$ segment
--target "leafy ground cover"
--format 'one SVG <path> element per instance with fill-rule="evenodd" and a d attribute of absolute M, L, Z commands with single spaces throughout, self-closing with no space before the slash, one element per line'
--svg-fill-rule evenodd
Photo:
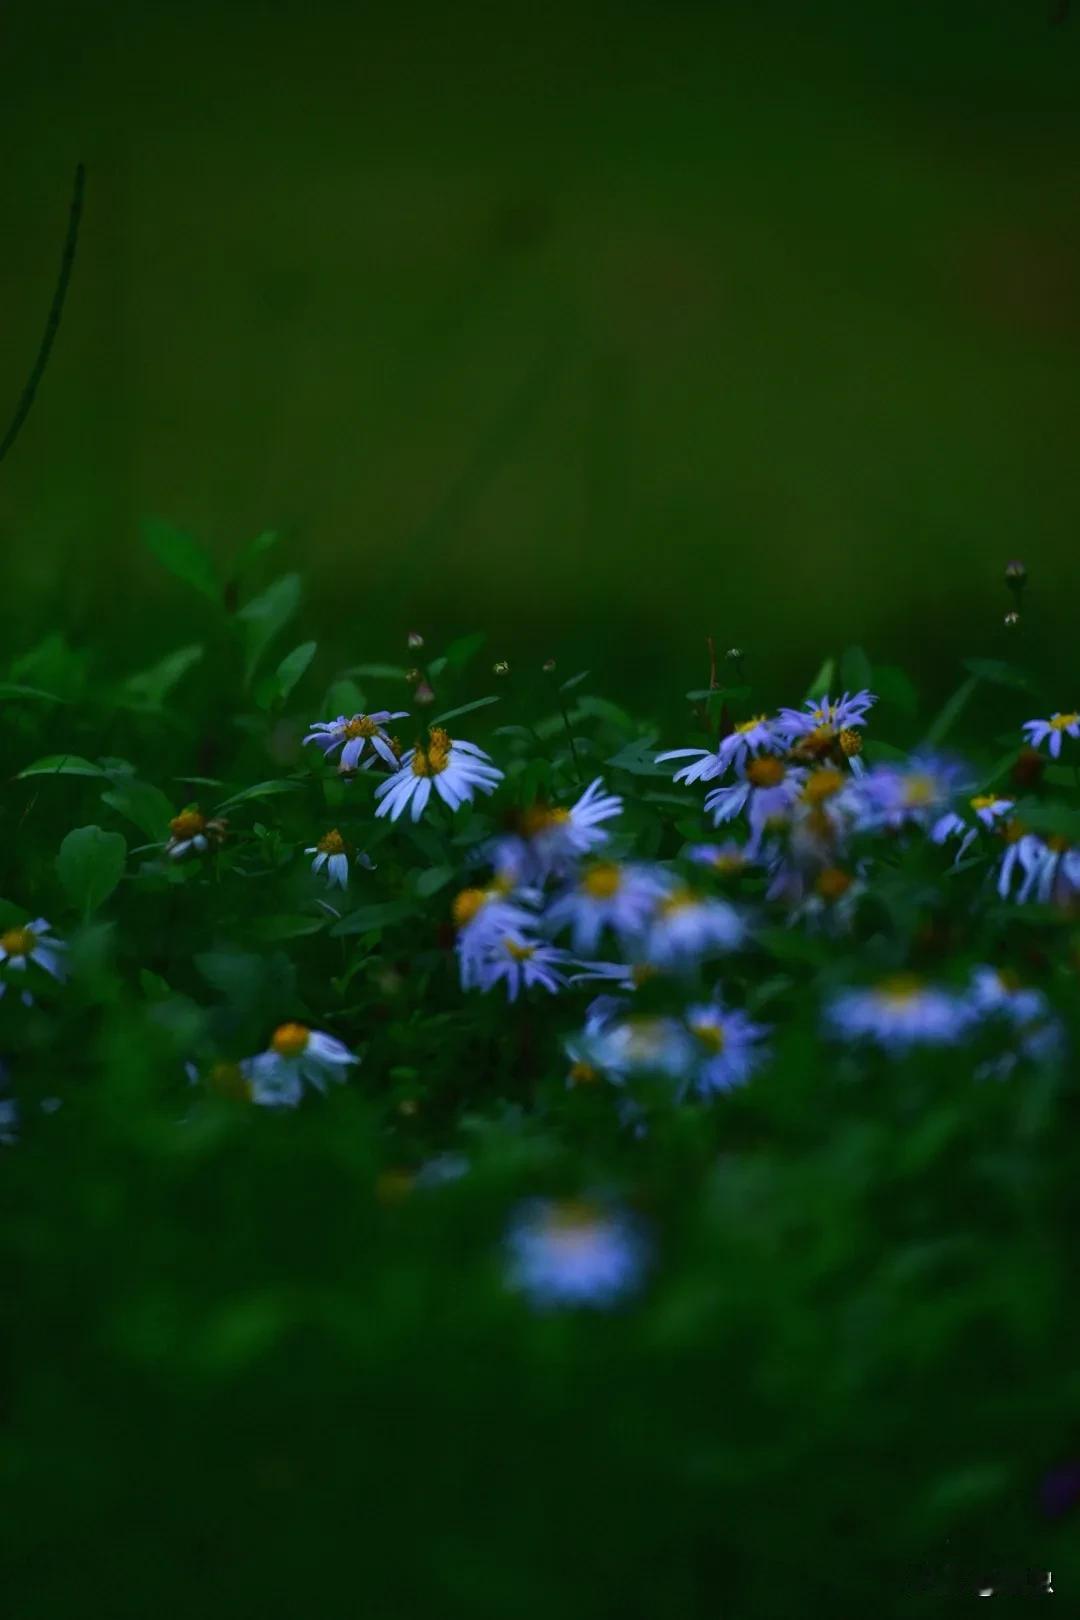
<path fill-rule="evenodd" d="M 897 1613 L 935 1613 L 958 1592 L 1075 1585 L 1080 1456 L 1073 1418 L 1076 974 L 1080 963 L 1080 718 L 1008 662 L 968 659 L 946 707 L 925 718 L 911 676 L 849 647 L 785 705 L 763 707 L 737 650 L 711 659 L 699 691 L 658 694 L 656 722 L 603 695 L 601 671 L 519 670 L 478 633 L 433 652 L 418 633 L 385 637 L 390 658 L 329 669 L 314 639 L 291 645 L 302 583 L 290 572 L 268 580 L 275 537 L 260 536 L 224 583 L 193 540 L 159 526 L 147 538 L 163 565 L 206 600 L 206 635 L 141 670 L 117 674 L 117 648 L 76 649 L 56 634 L 13 656 L 0 689 L 7 778 L 0 948 L 6 1376 L 2 1472 L 13 1614 L 51 1616 L 92 1590 L 114 1615 L 142 1615 L 164 1576 L 180 1612 L 665 1615 L 790 1613 L 850 1596 Z"/>

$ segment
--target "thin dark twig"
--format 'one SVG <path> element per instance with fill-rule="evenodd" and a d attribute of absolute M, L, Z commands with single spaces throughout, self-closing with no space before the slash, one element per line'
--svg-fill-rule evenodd
<path fill-rule="evenodd" d="M 73 267 L 82 211 L 85 180 L 85 166 L 80 162 L 76 169 L 67 232 L 58 279 L 42 340 L 36 360 L 8 430 L 0 446 L 0 462 L 12 447 L 29 413 L 46 367 L 59 326 Z"/>

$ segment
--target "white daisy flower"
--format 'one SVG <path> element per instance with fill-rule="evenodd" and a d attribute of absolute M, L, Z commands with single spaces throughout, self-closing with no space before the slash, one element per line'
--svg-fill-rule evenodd
<path fill-rule="evenodd" d="M 642 935 L 657 901 L 671 887 L 671 879 L 645 863 L 594 862 L 583 871 L 574 887 L 555 899 L 546 912 L 546 922 L 553 933 L 565 926 L 571 927 L 574 949 L 579 955 L 593 957 L 603 932 L 609 928 L 624 945 Z"/>
<path fill-rule="evenodd" d="M 846 692 L 839 699 L 831 700 L 827 694 L 820 698 L 807 700 L 802 710 L 782 708 L 775 723 L 775 729 L 789 738 L 797 738 L 826 727 L 836 732 L 866 725 L 866 712 L 877 700 L 875 695 L 865 689 L 853 695 Z"/>
<path fill-rule="evenodd" d="M 773 755 L 758 755 L 738 770 L 739 780 L 729 786 L 715 789 L 706 796 L 703 808 L 713 816 L 715 826 L 731 820 L 745 810 L 751 833 L 750 852 L 756 853 L 764 833 L 789 821 L 792 806 L 800 793 L 806 774 L 804 767 L 790 767 Z"/>
<path fill-rule="evenodd" d="M 212 847 L 220 845 L 226 835 L 227 821 L 223 818 L 206 818 L 196 806 L 190 806 L 170 821 L 170 837 L 165 847 L 166 853 L 170 858 L 179 859 L 191 852 L 204 853 Z"/>
<path fill-rule="evenodd" d="M 722 877 L 733 877 L 739 875 L 750 865 L 754 864 L 754 858 L 745 846 L 731 838 L 721 844 L 705 843 L 688 846 L 684 852 L 686 859 L 697 865 L 708 867 Z"/>
<path fill-rule="evenodd" d="M 728 1090 L 744 1084 L 766 1056 L 762 1044 L 769 1032 L 767 1027 L 756 1023 L 742 1010 L 727 1010 L 718 1002 L 690 1006 L 685 1013 L 686 1025 L 703 1055 L 690 1085 L 702 1096 Z"/>
<path fill-rule="evenodd" d="M 973 826 L 955 811 L 948 810 L 930 827 L 929 836 L 934 843 L 941 844 L 959 836 L 961 840 L 953 864 L 959 864 L 967 850 L 978 836 L 979 828 L 993 829 L 999 821 L 1013 809 L 1014 801 L 991 794 L 974 795 L 968 802 L 974 812 L 977 824 Z"/>
<path fill-rule="evenodd" d="M 644 958 L 654 966 L 667 969 L 691 967 L 706 956 L 735 949 L 743 940 L 745 929 L 738 912 L 725 901 L 700 894 L 687 886 L 672 890 L 660 900 L 654 913 L 644 945 Z"/>
<path fill-rule="evenodd" d="M 470 982 L 486 993 L 501 981 L 505 984 L 509 1001 L 514 1002 L 522 990 L 537 986 L 553 994 L 567 985 L 568 980 L 562 969 L 573 960 L 568 952 L 516 931 L 497 935 L 487 932 L 478 948 L 471 965 Z"/>
<path fill-rule="evenodd" d="M 347 1067 L 360 1061 L 339 1039 L 294 1022 L 281 1025 L 275 1032 L 268 1049 L 239 1065 L 241 1076 L 251 1084 L 253 1101 L 259 1105 L 294 1107 L 300 1102 L 306 1083 L 325 1093 L 327 1081 L 343 1081 Z"/>
<path fill-rule="evenodd" d="M 619 998 L 601 997 L 593 1004 L 583 1032 L 574 1038 L 573 1052 L 617 1084 L 637 1075 L 658 1074 L 681 1081 L 691 1074 L 699 1058 L 699 1049 L 681 1020 L 668 1016 L 627 1014 Z"/>
<path fill-rule="evenodd" d="M 399 758 L 386 728 L 390 721 L 407 717 L 408 711 L 382 711 L 351 716 L 340 716 L 334 721 L 315 723 L 303 743 L 315 742 L 327 759 L 336 749 L 341 748 L 339 767 L 342 772 L 371 768 L 377 758 L 392 771 L 398 770 Z"/>
<path fill-rule="evenodd" d="M 966 769 L 956 762 L 925 755 L 915 755 L 903 764 L 886 763 L 878 765 L 850 785 L 845 794 L 845 806 L 851 810 L 856 830 L 865 832 L 914 826 L 929 829 L 939 822 L 958 792 L 963 791 Z"/>
<path fill-rule="evenodd" d="M 826 1009 L 825 1022 L 829 1032 L 840 1039 L 851 1041 L 871 1039 L 891 1053 L 901 1054 L 918 1045 L 950 1045 L 962 1040 L 969 1032 L 974 1016 L 970 1003 L 965 999 L 939 987 L 927 985 L 911 974 L 898 973 L 869 988 L 850 989 L 837 995 Z"/>
<path fill-rule="evenodd" d="M 681 768 L 674 774 L 673 781 L 689 783 L 711 780 L 723 775 L 730 766 L 739 764 L 760 752 L 781 752 L 786 745 L 785 738 L 777 731 L 775 723 L 762 713 L 735 725 L 729 734 L 720 740 L 715 750 L 685 749 L 668 751 L 656 756 L 656 764 L 687 757 L 695 762 Z"/>
<path fill-rule="evenodd" d="M 1061 1023 L 1052 1013 L 1046 996 L 1039 989 L 1023 987 L 1009 972 L 1002 972 L 986 965 L 980 965 L 973 970 L 970 994 L 971 1004 L 981 1018 L 1003 1022 L 1017 1036 L 1016 1049 L 1004 1052 L 981 1068 L 979 1073 L 1003 1078 L 1014 1070 L 1019 1056 L 1037 1062 L 1052 1061 L 1061 1056 L 1064 1048 L 1064 1035 Z"/>
<path fill-rule="evenodd" d="M 452 918 L 458 933 L 455 948 L 458 955 L 461 989 L 477 988 L 481 981 L 481 969 L 493 942 L 508 934 L 533 931 L 538 921 L 533 906 L 538 896 L 531 890 L 513 892 L 496 883 L 485 888 L 468 888 L 459 892 L 452 903 Z"/>
<path fill-rule="evenodd" d="M 395 822 L 410 804 L 412 821 L 420 820 L 433 788 L 451 810 L 456 811 L 463 803 L 471 803 L 476 792 L 491 794 L 505 774 L 492 764 L 488 755 L 474 744 L 451 738 L 443 728 L 433 727 L 430 731 L 427 745 L 413 748 L 403 758 L 399 769 L 376 788 L 375 798 L 380 800 L 375 816 L 389 815 Z"/>
<path fill-rule="evenodd" d="M 603 1308 L 613 1306 L 639 1286 L 647 1263 L 648 1247 L 639 1224 L 624 1213 L 609 1211 L 594 1203 L 566 1200 L 534 1199 L 522 1204 L 513 1219 L 506 1240 L 508 1260 L 507 1283 L 537 1308 L 576 1307 Z"/>
<path fill-rule="evenodd" d="M 623 801 L 619 796 L 604 793 L 602 779 L 597 777 L 572 806 L 563 807 L 537 803 L 527 808 L 520 816 L 520 832 L 494 840 L 488 853 L 496 868 L 515 874 L 517 881 L 542 883 L 552 876 L 564 876 L 573 863 L 609 843 L 610 833 L 600 824 L 622 813 Z"/>
<path fill-rule="evenodd" d="M 316 874 L 325 867 L 328 884 L 330 888 L 337 886 L 344 890 L 348 887 L 349 859 L 344 839 L 336 827 L 324 835 L 315 845 L 307 848 L 304 853 L 315 856 L 311 869 Z"/>
<path fill-rule="evenodd" d="M 65 942 L 51 935 L 49 923 L 42 917 L 26 925 L 10 928 L 0 935 L 0 997 L 6 992 L 9 973 L 25 974 L 31 964 L 42 969 L 59 982 L 67 976 L 64 955 L 67 947 Z M 29 989 L 23 988 L 20 997 L 26 1005 L 32 1005 L 33 997 Z"/>
<path fill-rule="evenodd" d="M 1036 748 L 1046 741 L 1049 754 L 1054 759 L 1059 758 L 1062 746 L 1062 736 L 1066 735 L 1073 739 L 1080 737 L 1080 713 L 1074 712 L 1063 713 L 1057 712 L 1049 720 L 1035 719 L 1023 723 L 1021 729 L 1026 736 L 1029 746 Z"/>

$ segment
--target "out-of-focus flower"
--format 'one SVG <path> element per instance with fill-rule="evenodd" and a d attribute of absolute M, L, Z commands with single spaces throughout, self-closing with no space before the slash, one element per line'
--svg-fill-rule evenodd
<path fill-rule="evenodd" d="M 686 1025 L 702 1054 L 689 1088 L 704 1096 L 733 1089 L 745 1083 L 767 1056 L 762 1044 L 769 1034 L 768 1028 L 755 1022 L 744 1011 L 726 1009 L 719 1001 L 689 1006 L 685 1015 Z"/>
<path fill-rule="evenodd" d="M 940 844 L 958 836 L 961 840 L 953 864 L 958 864 L 967 850 L 978 836 L 979 828 L 992 829 L 1013 807 L 1013 801 L 993 794 L 981 794 L 971 798 L 968 803 L 976 818 L 976 825 L 972 826 L 956 811 L 947 811 L 930 827 L 929 836 L 933 842 Z"/>
<path fill-rule="evenodd" d="M 340 747 L 339 768 L 345 772 L 371 767 L 377 756 L 392 772 L 398 768 L 398 761 L 386 729 L 387 723 L 393 720 L 407 717 L 407 711 L 384 711 L 349 716 L 340 716 L 334 721 L 315 723 L 303 742 L 316 744 L 327 759 Z"/>
<path fill-rule="evenodd" d="M 734 950 L 742 942 L 745 930 L 740 914 L 727 902 L 700 894 L 688 887 L 677 887 L 659 899 L 642 948 L 644 959 L 652 965 L 666 969 L 691 967 L 715 953 Z"/>
<path fill-rule="evenodd" d="M 252 1085 L 252 1101 L 263 1106 L 298 1106 L 306 1083 L 323 1093 L 329 1081 L 342 1082 L 348 1067 L 358 1062 L 358 1058 L 337 1038 L 295 1022 L 282 1024 L 275 1032 L 267 1050 L 239 1064 L 241 1075 Z"/>
<path fill-rule="evenodd" d="M 428 802 L 433 789 L 452 811 L 472 801 L 476 792 L 491 794 L 505 774 L 492 764 L 489 756 L 474 744 L 450 737 L 442 727 L 431 727 L 426 746 L 417 745 L 405 755 L 398 770 L 377 787 L 375 796 L 379 801 L 375 816 L 389 815 L 395 822 L 409 806 L 413 822 L 419 820 Z"/>
<path fill-rule="evenodd" d="M 566 925 L 571 929 L 574 949 L 580 955 L 593 956 L 604 931 L 610 928 L 625 947 L 643 935 L 657 901 L 672 887 L 670 877 L 645 863 L 620 863 L 600 860 L 585 868 L 573 888 L 556 898 L 546 912 L 546 923 L 554 934 Z"/>
<path fill-rule="evenodd" d="M 1056 760 L 1060 756 L 1063 736 L 1068 736 L 1074 740 L 1080 736 L 1080 712 L 1061 713 L 1056 711 L 1049 720 L 1035 719 L 1024 722 L 1021 727 L 1030 746 L 1037 749 L 1045 740 L 1049 755 Z"/>
<path fill-rule="evenodd" d="M 586 1201 L 537 1199 L 528 1201 L 516 1211 L 507 1236 L 507 1280 L 511 1288 L 522 1293 L 536 1308 L 569 1307 L 610 1308 L 639 1287 L 647 1260 L 647 1244 L 640 1226 L 626 1214 Z"/>
<path fill-rule="evenodd" d="M 552 876 L 564 877 L 575 862 L 609 843 L 611 833 L 601 824 L 619 815 L 624 807 L 621 797 L 603 792 L 602 778 L 596 778 L 573 805 L 566 807 L 535 803 L 520 813 L 518 833 L 494 840 L 490 855 L 496 866 L 514 872 L 519 882 L 542 883 Z"/>
<path fill-rule="evenodd" d="M 869 1039 L 892 1053 L 901 1054 L 918 1045 L 950 1045 L 962 1040 L 969 1032 L 975 1015 L 968 1000 L 944 989 L 924 983 L 913 974 L 898 973 L 871 987 L 851 989 L 840 993 L 826 1007 L 825 1021 L 828 1032 L 845 1041 Z"/>
<path fill-rule="evenodd" d="M 731 820 L 745 810 L 751 834 L 750 849 L 756 853 L 764 834 L 787 823 L 793 805 L 801 790 L 806 775 L 804 767 L 787 765 L 774 755 L 758 755 L 737 769 L 739 780 L 729 786 L 714 789 L 705 798 L 704 807 L 717 825 Z"/>
<path fill-rule="evenodd" d="M 1050 1062 L 1061 1056 L 1064 1049 L 1064 1032 L 1060 1021 L 1054 1016 L 1044 992 L 1032 987 L 1024 987 L 1013 975 L 980 964 L 973 971 L 969 999 L 980 1020 L 1002 1023 L 1015 1039 L 1015 1049 L 1004 1052 L 985 1066 L 984 1072 L 1000 1077 L 1008 1076 L 1020 1056 L 1035 1062 Z"/>
<path fill-rule="evenodd" d="M 509 1001 L 514 1002 L 521 991 L 537 986 L 551 993 L 556 993 L 567 985 L 568 980 L 563 969 L 573 961 L 568 952 L 517 931 L 498 934 L 488 931 L 478 945 L 470 963 L 470 984 L 486 992 L 501 982 L 505 985 Z"/>
<path fill-rule="evenodd" d="M 690 845 L 685 852 L 686 858 L 695 864 L 709 868 L 722 877 L 733 877 L 741 873 L 754 862 L 746 847 L 732 838 L 721 844 L 709 843 Z"/>
<path fill-rule="evenodd" d="M 852 811 L 855 829 L 862 832 L 898 828 L 911 825 L 928 829 L 938 822 L 957 794 L 963 790 L 967 770 L 956 762 L 929 756 L 914 755 L 904 764 L 880 763 L 851 783 L 845 795 L 845 801 Z"/>
<path fill-rule="evenodd" d="M 227 821 L 222 818 L 206 818 L 196 806 L 189 806 L 170 821 L 170 837 L 166 844 L 166 855 L 178 860 L 191 852 L 204 853 L 210 848 L 221 844 L 226 835 Z"/>

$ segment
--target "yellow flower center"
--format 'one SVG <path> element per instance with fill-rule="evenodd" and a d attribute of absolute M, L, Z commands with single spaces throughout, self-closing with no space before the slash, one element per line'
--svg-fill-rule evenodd
<path fill-rule="evenodd" d="M 1063 714 L 1058 714 L 1052 717 L 1049 724 L 1054 731 L 1063 731 L 1080 720 L 1080 713 L 1072 712 Z"/>
<path fill-rule="evenodd" d="M 734 729 L 737 734 L 745 734 L 753 730 L 766 722 L 767 718 L 766 714 L 759 714 L 743 722 L 736 724 Z"/>
<path fill-rule="evenodd" d="M 1054 853 L 1063 853 L 1069 850 L 1071 846 L 1070 840 L 1063 835 L 1059 834 L 1048 835 L 1046 840 L 1047 846 Z"/>
<path fill-rule="evenodd" d="M 717 1055 L 723 1051 L 725 1043 L 724 1031 L 720 1026 L 714 1023 L 699 1022 L 689 1025 L 691 1032 L 703 1047 L 712 1055 Z"/>
<path fill-rule="evenodd" d="M 1005 991 L 1011 994 L 1018 992 L 1021 988 L 1021 981 L 1014 969 L 998 969 L 996 975 L 1001 986 Z"/>
<path fill-rule="evenodd" d="M 848 758 L 861 754 L 863 747 L 863 738 L 860 732 L 853 728 L 845 728 L 840 732 L 839 740 L 842 751 Z"/>
<path fill-rule="evenodd" d="M 837 793 L 844 785 L 846 777 L 839 771 L 828 767 L 814 770 L 804 786 L 802 796 L 805 801 L 812 805 L 817 805 Z"/>
<path fill-rule="evenodd" d="M 781 761 L 773 756 L 763 756 L 750 761 L 746 768 L 746 777 L 755 788 L 769 788 L 777 786 L 785 777 L 786 771 Z"/>
<path fill-rule="evenodd" d="M 840 899 L 849 889 L 853 881 L 852 875 L 840 867 L 825 868 L 818 876 L 815 885 L 816 892 L 826 903 L 832 903 Z"/>
<path fill-rule="evenodd" d="M 699 903 L 700 896 L 689 887 L 681 887 L 674 890 L 661 900 L 657 908 L 658 915 L 665 919 L 678 912 Z"/>
<path fill-rule="evenodd" d="M 878 986 L 879 993 L 890 1002 L 905 1003 L 915 998 L 921 990 L 921 980 L 914 974 L 901 972 L 886 977 Z"/>
<path fill-rule="evenodd" d="M 546 1224 L 549 1235 L 562 1239 L 571 1239 L 590 1235 L 597 1229 L 597 1210 L 584 1200 L 566 1199 L 558 1202 L 548 1215 Z"/>
<path fill-rule="evenodd" d="M 710 863 L 713 869 L 721 875 L 732 875 L 741 871 L 745 865 L 745 858 L 740 852 L 724 852 L 714 855 Z"/>
<path fill-rule="evenodd" d="M 344 737 L 349 740 L 360 738 L 370 739 L 379 733 L 379 725 L 368 715 L 356 715 L 347 722 L 344 728 Z"/>
<path fill-rule="evenodd" d="M 521 819 L 521 829 L 524 837 L 531 839 L 549 830 L 553 827 L 563 825 L 570 820 L 570 811 L 561 807 L 551 807 L 540 803 L 529 806 L 523 813 Z"/>
<path fill-rule="evenodd" d="M 621 870 L 616 863 L 602 862 L 594 865 L 584 874 L 580 885 L 583 892 L 593 899 L 599 900 L 610 899 L 617 893 L 621 885 L 622 877 Z"/>
<path fill-rule="evenodd" d="M 174 839 L 178 841 L 191 838 L 204 831 L 206 824 L 204 816 L 197 809 L 186 809 L 170 821 L 170 830 Z"/>
<path fill-rule="evenodd" d="M 914 775 L 907 779 L 904 789 L 904 802 L 909 807 L 923 806 L 934 802 L 938 795 L 938 785 L 932 777 L 925 775 Z"/>
<path fill-rule="evenodd" d="M 639 987 L 659 973 L 659 969 L 648 963 L 637 963 L 630 969 L 630 976 L 635 987 Z"/>
<path fill-rule="evenodd" d="M 998 801 L 995 795 L 991 794 L 983 794 L 972 797 L 969 802 L 972 809 L 976 811 L 991 809 Z"/>
<path fill-rule="evenodd" d="M 330 855 L 337 855 L 345 852 L 345 843 L 339 831 L 335 828 L 328 832 L 317 842 L 317 851 Z"/>
<path fill-rule="evenodd" d="M 382 1171 L 377 1177 L 375 1185 L 375 1195 L 378 1202 L 385 1206 L 391 1206 L 402 1202 L 412 1191 L 414 1178 L 408 1171 L 397 1169 Z"/>
<path fill-rule="evenodd" d="M 304 1052 L 310 1039 L 310 1031 L 307 1027 L 295 1022 L 280 1025 L 271 1039 L 271 1049 L 280 1056 L 291 1059 L 298 1057 Z"/>
<path fill-rule="evenodd" d="M 1017 842 L 1027 834 L 1027 828 L 1018 820 L 1011 818 L 999 829 L 1000 835 L 1006 843 L 1012 844 Z"/>
<path fill-rule="evenodd" d="M 244 1077 L 238 1064 L 230 1062 L 220 1061 L 212 1066 L 207 1075 L 206 1082 L 209 1089 L 218 1096 L 231 1101 L 250 1101 L 253 1094 L 251 1082 Z"/>
<path fill-rule="evenodd" d="M 449 751 L 437 746 L 432 742 L 427 750 L 417 746 L 412 759 L 411 766 L 414 776 L 427 777 L 439 774 L 445 770 L 449 762 Z"/>
<path fill-rule="evenodd" d="M 519 943 L 508 936 L 503 942 L 505 951 L 514 961 L 523 962 L 531 959 L 535 952 L 536 946 Z"/>
<path fill-rule="evenodd" d="M 0 937 L 0 945 L 8 956 L 14 957 L 27 956 L 31 954 L 36 942 L 35 936 L 30 928 L 14 928 L 3 933 Z"/>
<path fill-rule="evenodd" d="M 452 917 L 456 926 L 462 928 L 472 921 L 487 902 L 489 894 L 480 888 L 467 888 L 459 893 L 454 899 L 452 905 Z"/>
<path fill-rule="evenodd" d="M 600 1073 L 594 1066 L 582 1061 L 576 1061 L 571 1066 L 568 1077 L 571 1084 L 577 1085 L 598 1083 L 601 1077 Z"/>

